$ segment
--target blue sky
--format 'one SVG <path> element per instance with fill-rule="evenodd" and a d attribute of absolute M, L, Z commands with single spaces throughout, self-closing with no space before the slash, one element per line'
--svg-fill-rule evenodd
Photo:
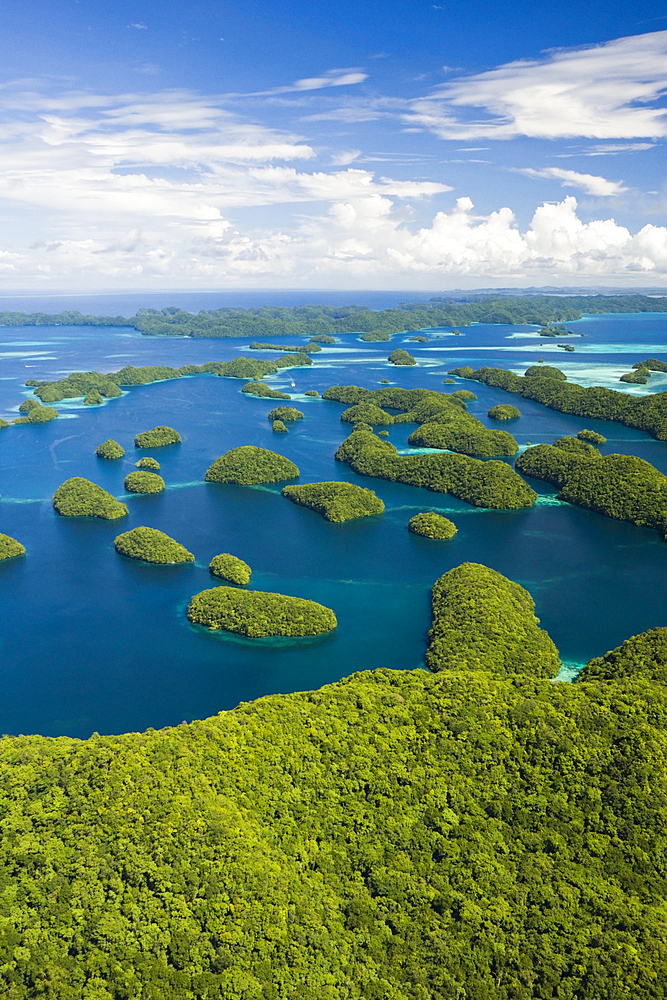
<path fill-rule="evenodd" d="M 566 4 L 410 2 L 175 3 L 38 2 L 5 4 L 0 15 L 0 290 L 67 291 L 257 287 L 438 289 L 503 285 L 667 285 L 667 196 L 665 146 L 667 131 L 667 6 L 655 2 Z"/>

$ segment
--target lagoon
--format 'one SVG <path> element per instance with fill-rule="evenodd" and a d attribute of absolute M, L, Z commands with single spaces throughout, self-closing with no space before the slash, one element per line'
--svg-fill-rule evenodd
<path fill-rule="evenodd" d="M 654 375 L 647 386 L 621 386 L 617 377 L 647 355 L 667 361 L 667 315 L 588 316 L 574 324 L 573 354 L 527 335 L 535 329 L 479 325 L 463 329 L 464 336 L 417 343 L 400 334 L 387 343 L 365 344 L 349 334 L 314 357 L 314 367 L 284 371 L 268 383 L 288 393 L 305 416 L 284 435 L 273 435 L 267 414 L 275 402 L 241 394 L 242 380 L 195 376 L 131 389 L 98 407 L 84 407 L 81 400 L 56 404 L 61 418 L 45 425 L 8 428 L 0 433 L 0 530 L 25 544 L 27 557 L 0 565 L 0 669 L 4 695 L 0 708 L 0 732 L 79 736 L 156 728 L 206 716 L 268 693 L 310 689 L 368 667 L 414 669 L 423 665 L 432 584 L 442 573 L 466 560 L 484 563 L 522 584 L 534 597 L 539 617 L 568 663 L 581 664 L 643 630 L 666 623 L 663 594 L 667 548 L 657 533 L 554 501 L 555 489 L 531 480 L 541 499 L 532 509 L 506 512 L 480 510 L 448 496 L 359 476 L 332 456 L 350 428 L 339 420 L 345 405 L 303 395 L 306 390 L 351 383 L 377 389 L 385 377 L 395 385 L 441 389 L 447 370 L 461 365 L 507 367 L 521 373 L 540 356 L 583 385 L 600 384 L 638 394 L 667 389 L 667 376 Z M 11 420 L 28 392 L 25 378 L 54 379 L 77 370 L 115 371 L 126 364 L 198 364 L 250 354 L 248 341 L 148 338 L 128 329 L 43 327 L 0 330 L 0 415 Z M 334 633 L 309 639 L 249 640 L 189 625 L 185 613 L 191 595 L 216 584 L 207 570 L 211 557 L 221 552 L 232 552 L 253 566 L 252 588 L 309 598 L 335 610 L 339 623 Z M 386 505 L 384 515 L 334 525 L 280 497 L 281 484 L 251 488 L 204 483 L 204 472 L 215 458 L 243 443 L 280 451 L 301 469 L 300 483 L 345 480 L 373 489 Z M 521 448 L 590 427 L 608 437 L 602 453 L 638 454 L 667 474 L 667 444 L 621 425 L 567 416 L 521 398 L 521 418 L 510 427 Z M 58 518 L 50 504 L 54 489 L 71 476 L 87 477 L 129 505 L 130 516 L 115 522 Z M 183 443 L 156 451 L 167 490 L 154 496 L 124 495 L 122 482 L 142 454 L 132 446 L 135 433 L 163 423 L 179 430 Z M 114 536 L 144 523 L 167 533 L 196 555 L 195 565 L 153 566 L 122 559 L 114 552 Z M 433 509 L 454 521 L 459 531 L 450 541 L 434 542 L 406 531 L 411 515 Z M 489 427 L 488 408 L 517 398 L 476 382 L 470 410 Z M 126 447 L 125 459 L 113 463 L 95 458 L 95 448 L 109 437 Z M 385 360 L 396 346 L 410 350 L 419 365 L 398 370 Z M 405 452 L 412 424 L 389 427 L 389 439 Z"/>

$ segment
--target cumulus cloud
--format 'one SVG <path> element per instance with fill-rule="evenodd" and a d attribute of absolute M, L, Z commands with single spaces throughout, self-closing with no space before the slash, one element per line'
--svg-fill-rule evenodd
<path fill-rule="evenodd" d="M 325 215 L 303 217 L 296 230 L 242 231 L 225 218 L 203 219 L 182 225 L 172 232 L 130 230 L 114 243 L 93 238 L 57 240 L 28 254 L 0 253 L 0 283 L 16 288 L 23 277 L 53 283 L 74 272 L 101 287 L 179 287 L 223 287 L 227 284 L 315 285 L 319 287 L 436 287 L 451 280 L 481 279 L 486 283 L 548 283 L 609 279 L 620 281 L 664 281 L 667 276 L 667 228 L 647 225 L 634 234 L 610 218 L 584 222 L 578 217 L 576 199 L 570 195 L 560 202 L 538 206 L 527 229 L 522 233 L 510 208 L 504 207 L 484 216 L 476 215 L 471 199 L 462 196 L 450 211 L 437 212 L 430 225 L 412 231 L 390 195 L 351 183 L 347 197 L 333 202 Z"/>
<path fill-rule="evenodd" d="M 603 177 L 589 174 L 579 173 L 573 170 L 552 167 L 542 169 L 528 168 L 516 168 L 515 172 L 521 173 L 528 177 L 554 179 L 560 180 L 563 187 L 572 187 L 580 189 L 591 195 L 599 197 L 611 197 L 616 196 L 629 190 L 620 182 L 607 180 Z"/>
<path fill-rule="evenodd" d="M 601 45 L 549 52 L 544 58 L 515 61 L 487 72 L 454 80 L 437 89 L 432 95 L 413 101 L 405 120 L 419 124 L 445 139 L 507 139 L 519 136 L 553 139 L 579 136 L 600 139 L 658 139 L 667 136 L 667 110 L 657 105 L 667 89 L 667 30 L 617 39 Z M 459 108 L 483 109 L 489 118 L 466 120 L 460 117 Z"/>

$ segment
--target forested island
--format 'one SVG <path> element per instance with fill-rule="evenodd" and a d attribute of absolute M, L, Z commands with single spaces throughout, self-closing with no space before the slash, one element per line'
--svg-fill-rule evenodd
<path fill-rule="evenodd" d="M 618 422 L 630 427 L 646 431 L 659 440 L 667 440 L 667 393 L 658 393 L 648 396 L 638 397 L 602 387 L 585 388 L 565 380 L 563 373 L 554 368 L 550 374 L 547 367 L 535 366 L 521 377 L 508 370 L 487 367 L 477 370 L 467 367 L 454 369 L 449 373 L 464 378 L 474 380 L 518 394 L 558 411 L 584 417 L 601 419 Z"/>
<path fill-rule="evenodd" d="M 239 558 L 229 553 L 224 553 L 216 556 L 212 559 L 209 565 L 209 572 L 213 575 L 232 583 L 242 586 L 247 585 L 250 581 L 252 571 L 249 565 Z"/>
<path fill-rule="evenodd" d="M 0 533 L 0 562 L 8 559 L 12 559 L 20 556 L 25 555 L 26 550 L 22 543 L 8 535 Z"/>
<path fill-rule="evenodd" d="M 354 386 L 332 386 L 323 393 L 322 399 L 354 404 L 341 414 L 341 420 L 355 425 L 366 424 L 370 427 L 395 423 L 415 423 L 421 426 L 408 437 L 409 445 L 436 448 L 480 458 L 511 456 L 518 452 L 518 444 L 512 435 L 505 431 L 487 429 L 474 415 L 467 412 L 466 401 L 472 394 L 462 390 L 451 394 L 422 389 L 407 390 L 398 388 L 373 390 L 364 389 Z M 394 418 L 382 408 L 384 406 L 402 411 Z"/>
<path fill-rule="evenodd" d="M 429 302 L 403 303 L 398 307 L 377 311 L 361 306 L 306 305 L 293 307 L 223 308 L 191 314 L 177 307 L 161 309 L 140 309 L 130 318 L 85 315 L 77 311 L 64 311 L 57 314 L 0 311 L 0 326 L 41 326 L 46 325 L 129 326 L 148 336 L 219 337 L 255 338 L 260 337 L 317 337 L 348 333 L 364 333 L 364 340 L 387 340 L 396 333 L 488 323 L 519 325 L 538 325 L 542 336 L 548 335 L 550 326 L 558 337 L 568 332 L 552 325 L 579 320 L 584 314 L 627 313 L 667 313 L 667 297 L 640 295 L 602 295 L 554 296 L 550 295 L 498 296 L 473 293 L 461 298 L 432 298 Z"/>
<path fill-rule="evenodd" d="M 0 840 L 6 927 L 0 941 L 0 983 L 11 1000 L 48 996 L 55 981 L 62 997 L 210 1000 L 308 997 L 326 1000 L 493 998 L 608 1000 L 618 997 L 664 1000 L 667 939 L 664 917 L 664 831 L 667 820 L 667 747 L 667 629 L 654 628 L 591 660 L 574 684 L 552 683 L 559 653 L 536 621 L 530 593 L 487 567 L 464 563 L 435 582 L 428 656 L 435 674 L 420 670 L 362 672 L 313 692 L 270 696 L 201 722 L 122 736 L 94 736 L 85 741 L 37 736 L 4 737 L 0 743 L 0 806 L 6 819 Z M 219 587 L 251 621 L 270 597 Z M 227 610 L 200 602 L 196 610 L 218 627 Z M 313 620 L 331 625 L 324 608 Z"/>
<path fill-rule="evenodd" d="M 142 494 L 154 494 L 164 491 L 165 485 L 163 478 L 153 471 L 140 470 L 127 475 L 124 481 L 124 487 L 127 492 Z"/>
<path fill-rule="evenodd" d="M 123 447 L 116 441 L 112 439 L 108 439 L 99 445 L 96 450 L 97 457 L 109 460 L 118 460 L 124 457 L 125 451 Z"/>
<path fill-rule="evenodd" d="M 517 473 L 503 461 L 483 461 L 460 454 L 420 454 L 412 456 L 399 455 L 394 445 L 377 437 L 371 430 L 353 429 L 352 434 L 339 446 L 335 458 L 347 462 L 357 474 L 413 485 L 443 493 L 449 493 L 475 506 L 497 509 L 515 509 L 532 506 L 538 496 Z"/>
<path fill-rule="evenodd" d="M 235 588 L 220 586 L 202 592 L 194 596 L 190 602 L 187 613 L 190 621 L 196 624 L 204 625 L 213 630 L 225 630 L 251 638 L 278 636 L 297 637 L 318 635 L 333 630 L 338 625 L 333 611 L 314 601 L 267 592 L 239 590 Z"/>
<path fill-rule="evenodd" d="M 447 540 L 453 537 L 457 531 L 456 525 L 450 520 L 442 515 L 432 512 L 423 512 L 411 517 L 408 523 L 408 530 L 413 533 L 427 538 L 441 540 Z"/>
<path fill-rule="evenodd" d="M 129 514 L 127 505 L 117 500 L 110 494 L 102 488 L 82 477 L 73 477 L 64 482 L 56 491 L 53 497 L 53 507 L 61 516 L 72 517 L 95 517 L 105 519 L 116 519 Z"/>
<path fill-rule="evenodd" d="M 294 486 L 283 487 L 282 495 L 298 505 L 307 507 L 319 513 L 328 521 L 338 523 L 362 517 L 380 514 L 384 511 L 384 503 L 373 491 L 351 483 L 333 481 Z"/>
<path fill-rule="evenodd" d="M 115 549 L 120 554 L 126 557 L 156 564 L 172 564 L 188 562 L 194 562 L 194 555 L 182 545 L 166 534 L 156 529 L 144 526 L 140 526 L 117 536 L 114 542 Z"/>
<path fill-rule="evenodd" d="M 527 476 L 552 483 L 560 489 L 557 498 L 611 517 L 658 530 L 667 541 L 667 477 L 645 460 L 632 456 L 617 454 L 602 456 L 593 444 L 578 438 L 564 437 L 551 445 L 539 445 L 528 449 L 516 460 L 516 469 Z"/>
<path fill-rule="evenodd" d="M 272 451 L 254 446 L 241 446 L 230 450 L 211 464 L 205 475 L 206 482 L 245 485 L 257 485 L 276 482 L 298 477 L 300 473 L 298 467 L 288 459 Z"/>
<path fill-rule="evenodd" d="M 164 447 L 169 445 L 181 443 L 181 435 L 171 427 L 160 425 L 148 431 L 137 434 L 134 440 L 135 447 L 140 449 Z"/>

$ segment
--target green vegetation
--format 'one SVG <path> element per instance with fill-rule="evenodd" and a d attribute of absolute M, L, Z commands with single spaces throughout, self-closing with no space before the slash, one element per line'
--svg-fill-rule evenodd
<path fill-rule="evenodd" d="M 252 342 L 249 346 L 249 350 L 261 350 L 282 351 L 290 353 L 318 353 L 322 351 L 320 344 L 315 342 L 309 343 L 303 346 L 294 346 L 296 345 L 287 346 L 258 342 Z"/>
<path fill-rule="evenodd" d="M 321 344 L 330 345 L 336 343 L 336 338 L 324 333 L 320 334 L 317 334 L 311 337 L 311 342 Z"/>
<path fill-rule="evenodd" d="M 443 516 L 433 512 L 424 512 L 413 516 L 408 523 L 408 531 L 427 538 L 434 539 L 444 540 L 452 538 L 457 532 L 456 525 L 451 521 Z"/>
<path fill-rule="evenodd" d="M 385 437 L 385 438 L 389 437 L 389 432 L 386 430 L 381 430 L 377 432 L 378 437 Z M 355 428 L 362 426 L 360 425 L 355 425 Z"/>
<path fill-rule="evenodd" d="M 242 446 L 230 450 L 213 462 L 207 471 L 205 478 L 207 482 L 226 483 L 245 485 L 256 485 L 276 482 L 300 476 L 298 467 L 288 459 L 272 451 L 254 446 Z"/>
<path fill-rule="evenodd" d="M 194 555 L 183 546 L 163 532 L 153 528 L 141 526 L 121 534 L 116 537 L 114 544 L 117 552 L 123 556 L 151 563 L 162 564 L 168 564 L 188 562 L 194 562 Z"/>
<path fill-rule="evenodd" d="M 384 503 L 372 490 L 363 488 L 355 484 L 343 482 L 322 482 L 307 485 L 287 486 L 283 488 L 282 495 L 299 505 L 307 507 L 321 514 L 326 520 L 337 523 L 362 517 L 380 514 L 384 511 Z"/>
<path fill-rule="evenodd" d="M 421 427 L 410 435 L 409 443 L 416 446 L 438 448 L 479 457 L 512 456 L 519 450 L 514 437 L 505 431 L 489 430 L 474 416 L 467 412 L 464 401 L 455 393 L 451 394 L 419 389 L 409 390 L 398 388 L 368 390 L 353 386 L 332 386 L 323 393 L 323 399 L 354 404 L 343 413 L 340 419 L 354 423 L 356 430 L 360 422 L 372 425 L 396 423 L 418 423 Z M 382 405 L 404 411 L 393 418 L 382 409 Z"/>
<path fill-rule="evenodd" d="M 246 586 L 250 581 L 252 569 L 244 561 L 237 557 L 227 553 L 214 556 L 209 565 L 209 572 L 215 576 L 241 586 Z"/>
<path fill-rule="evenodd" d="M 597 681 L 606 682 L 630 678 L 638 680 L 644 683 L 658 682 L 663 685 L 667 683 L 667 628 L 657 627 L 627 640 L 620 646 L 600 657 L 594 658 L 586 665 L 577 678 L 578 682 Z"/>
<path fill-rule="evenodd" d="M 364 342 L 388 342 L 390 339 L 390 332 L 378 329 L 373 329 L 361 335 L 360 340 Z"/>
<path fill-rule="evenodd" d="M 313 601 L 273 593 L 254 591 L 244 591 L 229 587 L 217 587 L 203 591 L 192 598 L 188 608 L 188 617 L 191 622 L 207 626 L 213 630 L 222 629 L 252 638 L 275 636 L 311 636 L 329 632 L 338 625 L 333 611 Z"/>
<path fill-rule="evenodd" d="M 135 438 L 135 447 L 140 448 L 154 448 L 167 446 L 172 444 L 181 443 L 181 437 L 179 433 L 172 428 L 167 426 L 157 426 L 150 431 L 139 433 Z"/>
<path fill-rule="evenodd" d="M 19 412 L 23 414 L 27 414 L 32 410 L 39 407 L 39 404 L 36 400 L 27 398 L 21 403 L 19 407 Z"/>
<path fill-rule="evenodd" d="M 583 313 L 667 312 L 667 302 L 664 298 L 640 295 L 552 296 L 545 295 L 503 296 L 483 294 L 467 295 L 463 302 L 452 297 L 434 298 L 428 303 L 403 303 L 397 308 L 375 312 L 365 307 L 353 306 L 340 307 L 313 305 L 289 308 L 267 306 L 251 309 L 227 308 L 200 311 L 196 316 L 174 306 L 160 310 L 140 308 L 132 318 L 85 316 L 75 310 L 54 315 L 0 312 L 0 325 L 16 326 L 61 325 L 132 326 L 147 336 L 230 337 L 303 336 L 307 337 L 368 331 L 388 340 L 389 334 L 438 327 L 456 327 L 476 322 L 531 325 L 541 325 L 540 335 L 561 337 L 572 332 L 559 325 L 581 318 Z"/>
<path fill-rule="evenodd" d="M 380 407 L 372 403 L 364 402 L 355 405 L 345 410 L 340 417 L 341 421 L 348 422 L 355 424 L 362 422 L 370 426 L 377 425 L 388 425 L 393 423 L 393 417 Z"/>
<path fill-rule="evenodd" d="M 85 478 L 73 477 L 62 484 L 56 491 L 53 498 L 53 506 L 60 515 L 71 517 L 95 517 L 105 519 L 116 519 L 127 515 L 128 511 L 126 504 L 119 502 L 105 490 Z"/>
<path fill-rule="evenodd" d="M 287 354 L 270 361 L 239 357 L 230 362 L 208 362 L 203 365 L 185 365 L 178 369 L 158 365 L 139 367 L 127 366 L 118 372 L 106 374 L 95 372 L 78 372 L 58 381 L 43 381 L 29 380 L 25 382 L 44 403 L 85 396 L 84 403 L 93 404 L 102 402 L 102 397 L 113 398 L 122 395 L 121 386 L 140 386 L 159 381 L 201 374 L 209 374 L 225 377 L 260 379 L 266 375 L 275 374 L 285 368 L 312 365 L 312 360 L 303 352 L 307 347 L 314 353 L 322 349 L 316 344 L 311 344 L 293 354 Z"/>
<path fill-rule="evenodd" d="M 558 498 L 614 518 L 653 528 L 667 536 L 667 478 L 649 463 L 636 457 L 616 454 L 602 457 L 590 443 L 573 438 L 563 438 L 553 446 L 539 445 L 529 449 L 515 461 L 517 470 L 528 476 L 550 482 L 559 488 Z M 572 442 L 579 446 L 579 450 L 574 450 Z"/>
<path fill-rule="evenodd" d="M 524 377 L 531 378 L 531 377 L 550 378 L 560 381 L 565 381 L 568 377 L 558 368 L 543 364 L 537 364 L 529 367 L 524 374 Z"/>
<path fill-rule="evenodd" d="M 391 382 L 387 379 L 381 379 L 380 382 L 380 384 L 384 384 L 389 385 L 390 383 Z"/>
<path fill-rule="evenodd" d="M 112 439 L 108 439 L 98 446 L 96 450 L 97 457 L 110 460 L 115 460 L 123 458 L 125 454 L 125 450 L 119 443 Z"/>
<path fill-rule="evenodd" d="M 640 384 L 644 385 L 647 384 L 650 374 L 648 369 L 639 369 L 639 371 L 626 373 L 620 376 L 619 381 L 621 382 L 633 384 Z"/>
<path fill-rule="evenodd" d="M 443 380 L 443 384 L 456 384 L 456 379 L 447 378 Z"/>
<path fill-rule="evenodd" d="M 569 344 L 557 344 L 556 347 L 564 350 L 570 352 L 574 352 L 575 350 L 574 346 L 573 346 Z"/>
<path fill-rule="evenodd" d="M 601 445 L 605 444 L 607 439 L 604 435 L 588 429 L 584 429 L 578 432 L 577 437 L 581 440 L 589 442 L 595 445 Z"/>
<path fill-rule="evenodd" d="M 160 463 L 153 458 L 148 456 L 142 458 L 134 464 L 137 469 L 147 469 L 154 472 L 160 472 Z"/>
<path fill-rule="evenodd" d="M 8 421 L 7 422 L 4 418 L 0 418 L 0 429 L 4 429 L 10 425 Z"/>
<path fill-rule="evenodd" d="M 272 424 L 272 431 L 279 433 L 287 433 L 288 429 L 284 422 L 279 419 L 275 419 Z"/>
<path fill-rule="evenodd" d="M 601 456 L 597 448 L 592 444 L 577 437 L 568 436 L 564 436 L 555 441 L 553 446 L 579 455 L 585 455 L 592 458 L 597 458 Z"/>
<path fill-rule="evenodd" d="M 540 628 L 533 599 L 527 590 L 486 566 L 467 562 L 447 572 L 436 581 L 432 591 L 433 623 L 428 635 L 429 645 L 426 656 L 427 665 L 434 672 L 445 670 L 489 670 L 500 676 L 531 674 L 542 677 L 554 677 L 561 666 L 557 650 L 547 632 Z"/>
<path fill-rule="evenodd" d="M 415 358 L 406 351 L 399 348 L 391 352 L 388 359 L 391 364 L 398 366 L 413 366 L 417 364 Z"/>
<path fill-rule="evenodd" d="M 647 360 L 633 364 L 632 369 L 644 369 L 648 371 L 667 372 L 667 363 L 654 359 L 647 359 Z"/>
<path fill-rule="evenodd" d="M 410 341 L 422 343 L 428 343 L 430 338 L 423 336 L 412 336 L 406 339 Z"/>
<path fill-rule="evenodd" d="M 103 402 L 103 398 L 97 389 L 95 389 L 86 394 L 84 401 L 84 405 L 101 405 Z"/>
<path fill-rule="evenodd" d="M 358 474 L 417 486 L 441 493 L 448 493 L 476 506 L 497 509 L 515 509 L 532 506 L 537 495 L 506 463 L 498 461 L 482 461 L 458 454 L 426 454 L 400 457 L 394 445 L 380 439 L 371 432 L 363 430 L 353 430 L 352 434 L 339 447 L 335 456 L 337 460 L 348 462 Z"/>
<path fill-rule="evenodd" d="M 312 397 L 319 397 L 319 394 L 318 390 L 312 389 L 311 390 L 307 390 L 304 394 L 305 396 Z"/>
<path fill-rule="evenodd" d="M 25 547 L 15 539 L 8 535 L 0 533 L 0 561 L 4 561 L 8 559 L 12 559 L 24 555 L 26 551 Z"/>
<path fill-rule="evenodd" d="M 499 404 L 492 407 L 488 412 L 488 418 L 498 420 L 506 420 L 519 418 L 521 414 L 519 409 L 510 404 Z"/>
<path fill-rule="evenodd" d="M 601 387 L 584 388 L 578 385 L 553 378 L 521 377 L 508 370 L 485 368 L 475 371 L 469 368 L 454 369 L 451 373 L 490 385 L 541 403 L 554 410 L 587 418 L 608 420 L 646 431 L 659 440 L 667 440 L 667 393 L 657 393 L 642 397 L 638 397 Z"/>
<path fill-rule="evenodd" d="M 11 422 L 14 424 L 38 424 L 48 422 L 58 417 L 58 411 L 50 407 L 45 407 L 38 404 L 29 410 L 26 416 L 18 417 Z"/>
<path fill-rule="evenodd" d="M 290 400 L 290 395 L 271 388 L 265 383 L 261 381 L 251 381 L 242 387 L 242 393 L 253 395 L 265 398 L 272 398 Z"/>
<path fill-rule="evenodd" d="M 294 421 L 303 419 L 304 413 L 293 407 L 279 406 L 270 411 L 267 418 L 271 420 L 290 421 Z"/>
<path fill-rule="evenodd" d="M 6 927 L 0 942 L 0 982 L 8 1000 L 130 1000 L 380 1000 L 631 1000 L 666 1000 L 667 934 L 664 921 L 667 730 L 664 629 L 648 631 L 589 664 L 575 684 L 551 683 L 557 652 L 535 621 L 530 594 L 491 570 L 469 564 L 445 574 L 433 589 L 434 618 L 429 653 L 436 675 L 419 670 L 363 672 L 317 691 L 270 696 L 201 722 L 122 736 L 94 736 L 88 740 L 6 737 L 0 743 L 0 807 L 5 818 L 0 848 Z M 200 601 L 203 623 L 219 626 L 232 612 L 270 627 L 301 614 L 282 597 L 216 588 L 217 606 Z M 312 614 L 303 615 L 319 624 L 333 613 Z"/>
<path fill-rule="evenodd" d="M 477 400 L 477 396 L 469 390 L 463 389 L 454 391 L 451 395 L 455 398 L 459 399 L 465 402 L 473 401 Z"/>
<path fill-rule="evenodd" d="M 161 492 L 165 489 L 165 483 L 162 477 L 153 472 L 145 471 L 139 471 L 128 474 L 124 481 L 124 487 L 127 492 L 142 494 L 153 494 Z"/>

